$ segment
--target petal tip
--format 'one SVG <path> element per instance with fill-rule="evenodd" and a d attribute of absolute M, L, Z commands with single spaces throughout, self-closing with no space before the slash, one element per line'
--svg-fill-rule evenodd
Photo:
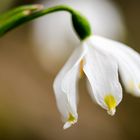
<path fill-rule="evenodd" d="M 70 113 L 67 121 L 64 125 L 63 128 L 64 130 L 70 127 L 77 122 L 77 118 L 75 117 Z"/>
<path fill-rule="evenodd" d="M 105 102 L 107 106 L 107 113 L 112 116 L 115 115 L 116 109 L 116 103 L 117 105 L 115 97 L 113 95 L 109 94 L 110 95 L 106 95 L 104 99 Z"/>
<path fill-rule="evenodd" d="M 68 122 L 66 122 L 63 127 L 64 131 L 65 130 L 71 127 L 72 123 Z"/>
<path fill-rule="evenodd" d="M 107 110 L 107 113 L 112 116 L 114 116 L 116 112 L 116 111 L 115 107 L 114 109 Z"/>
<path fill-rule="evenodd" d="M 115 98 L 112 94 L 108 94 L 104 97 L 104 101 L 107 106 L 108 109 L 111 110 L 115 108 L 117 103 L 116 104 L 116 99 Z"/>

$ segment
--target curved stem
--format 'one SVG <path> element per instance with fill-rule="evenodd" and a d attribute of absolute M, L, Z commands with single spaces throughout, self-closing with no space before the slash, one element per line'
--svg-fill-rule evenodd
<path fill-rule="evenodd" d="M 34 5 L 29 5 L 21 6 L 7 12 L 2 14 L 1 16 L 0 14 L 0 21 L 3 21 L 11 17 L 11 16 L 15 16 L 15 15 L 20 13 L 21 12 L 28 10 L 30 10 L 34 11 L 43 9 L 43 6 L 38 4 Z"/>
<path fill-rule="evenodd" d="M 53 7 L 45 9 L 44 9 L 31 15 L 28 17 L 27 16 L 27 20 L 28 18 L 32 19 L 43 16 L 44 15 L 55 12 L 60 11 L 66 11 L 72 14 L 74 14 L 76 11 L 70 7 L 65 5 L 61 5 Z"/>
<path fill-rule="evenodd" d="M 90 35 L 91 35 L 91 29 L 88 21 L 82 14 L 68 6 L 64 5 L 60 5 L 58 6 L 57 6 L 45 9 L 35 12 L 33 12 L 30 14 L 21 18 L 17 18 L 15 21 L 15 18 L 11 19 L 11 21 L 7 23 L 8 22 L 4 22 L 4 23 L 0 25 L 0 36 L 4 35 L 5 33 L 14 28 L 24 23 L 32 20 L 45 15 L 51 13 L 61 11 L 66 11 L 70 13 L 71 13 L 72 17 L 72 20 L 73 26 L 76 32 L 80 38 L 81 39 L 83 40 L 84 39 Z"/>

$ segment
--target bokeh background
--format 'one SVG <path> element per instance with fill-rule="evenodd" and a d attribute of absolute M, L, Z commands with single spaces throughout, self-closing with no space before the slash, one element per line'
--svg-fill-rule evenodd
<path fill-rule="evenodd" d="M 124 96 L 123 100 L 117 109 L 117 114 L 113 117 L 108 116 L 106 112 L 93 102 L 90 97 L 86 85 L 86 79 L 84 76 L 79 82 L 79 92 L 80 100 L 78 108 L 79 118 L 78 123 L 71 128 L 65 131 L 62 129 L 63 123 L 61 122 L 61 118 L 56 106 L 55 99 L 52 86 L 55 76 L 66 61 L 75 47 L 79 44 L 79 41 L 72 29 L 70 22 L 70 16 L 62 11 L 61 13 L 49 15 L 44 18 L 38 19 L 36 21 L 28 23 L 10 32 L 1 38 L 0 39 L 0 117 L 0 140 L 72 140 L 90 140 L 94 139 L 99 140 L 105 139 L 110 140 L 133 140 L 131 139 L 140 140 L 140 98 L 136 98 L 124 92 Z M 93 28 L 94 33 L 124 42 L 136 50 L 140 52 L 140 26 L 139 28 L 140 22 L 140 0 L 81 0 L 77 1 L 73 0 L 68 1 L 64 0 L 44 0 L 40 1 L 30 0 L 25 0 L 21 1 L 15 0 L 0 0 L 0 13 L 19 5 L 35 3 L 43 3 L 47 7 L 58 4 L 63 3 L 70 5 L 78 9 L 86 15 L 89 19 Z"/>

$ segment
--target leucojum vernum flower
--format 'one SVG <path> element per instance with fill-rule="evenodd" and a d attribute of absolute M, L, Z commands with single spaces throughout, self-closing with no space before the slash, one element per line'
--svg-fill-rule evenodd
<path fill-rule="evenodd" d="M 81 40 L 81 44 L 77 47 L 68 61 L 60 71 L 55 79 L 54 84 L 54 88 L 56 99 L 57 105 L 60 112 L 65 123 L 63 127 L 65 129 L 70 127 L 71 125 L 76 123 L 78 119 L 77 106 L 77 84 L 78 80 L 84 73 L 86 76 L 92 89 L 91 96 L 95 102 L 108 112 L 109 115 L 114 115 L 116 111 L 116 107 L 118 106 L 122 99 L 122 88 L 119 79 L 118 74 L 121 78 L 126 91 L 136 96 L 140 96 L 140 55 L 135 51 L 126 45 L 103 37 L 92 34 L 91 31 L 90 26 L 87 20 L 82 16 L 74 17 L 72 14 L 72 20 L 73 26 L 76 32 Z"/>
<path fill-rule="evenodd" d="M 77 106 L 77 83 L 84 73 L 85 74 L 90 85 L 91 89 L 90 94 L 94 101 L 107 111 L 109 115 L 114 115 L 116 111 L 116 107 L 118 106 L 122 99 L 122 87 L 119 80 L 119 74 L 123 84 L 127 92 L 132 94 L 136 96 L 140 96 L 140 55 L 135 51 L 131 48 L 124 44 L 93 34 L 92 34 L 90 25 L 88 21 L 82 14 L 68 6 L 64 5 L 57 6 L 41 10 L 34 13 L 28 12 L 31 15 L 25 15 L 28 13 L 23 11 L 29 8 L 33 10 L 37 7 L 20 7 L 1 17 L 1 19 L 5 19 L 8 21 L 3 23 L 0 27 L 0 36 L 4 35 L 8 31 L 23 23 L 41 16 L 54 12 L 63 11 L 68 11 L 71 15 L 71 20 L 75 31 L 81 40 L 81 44 L 78 46 L 62 69 L 58 74 L 55 80 L 53 85 L 55 93 L 57 105 L 60 112 L 65 123 L 63 128 L 65 129 L 76 123 L 78 119 Z M 22 12 L 19 15 L 18 12 Z"/>

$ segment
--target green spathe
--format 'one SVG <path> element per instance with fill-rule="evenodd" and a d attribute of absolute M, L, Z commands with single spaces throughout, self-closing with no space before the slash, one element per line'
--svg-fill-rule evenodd
<path fill-rule="evenodd" d="M 72 20 L 73 26 L 75 30 L 80 38 L 81 39 L 83 40 L 88 37 L 92 34 L 90 25 L 87 19 L 79 13 L 78 12 L 73 14 L 72 15 Z"/>

